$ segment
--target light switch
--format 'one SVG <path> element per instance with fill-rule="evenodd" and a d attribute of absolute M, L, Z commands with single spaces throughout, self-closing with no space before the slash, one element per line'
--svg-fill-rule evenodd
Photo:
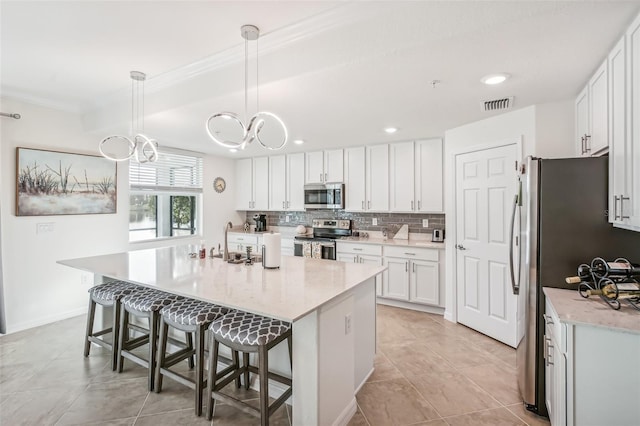
<path fill-rule="evenodd" d="M 428 228 L 429 226 L 428 219 L 423 219 L 422 222 L 422 227 L 424 228 Z"/>
<path fill-rule="evenodd" d="M 372 226 L 377 226 L 378 223 L 377 218 L 372 218 Z"/>

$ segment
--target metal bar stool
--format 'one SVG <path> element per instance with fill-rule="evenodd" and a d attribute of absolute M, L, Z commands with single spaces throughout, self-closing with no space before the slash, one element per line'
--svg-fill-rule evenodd
<path fill-rule="evenodd" d="M 112 351 L 112 370 L 116 371 L 117 361 L 117 350 L 119 339 L 120 305 L 120 299 L 142 289 L 143 288 L 128 282 L 116 280 L 97 285 L 89 289 L 89 304 L 87 316 L 84 351 L 84 356 L 88 358 L 92 342 Z M 111 327 L 106 328 L 98 331 L 93 331 L 96 309 L 98 304 L 104 308 L 113 308 L 113 321 Z M 111 343 L 104 339 L 104 335 L 112 333 Z"/>
<path fill-rule="evenodd" d="M 208 402 L 207 419 L 212 419 L 215 402 L 220 401 L 238 408 L 242 411 L 260 418 L 262 426 L 268 425 L 270 416 L 287 400 L 292 393 L 292 379 L 268 371 L 268 351 L 282 341 L 287 338 L 289 353 L 290 365 L 292 361 L 292 338 L 291 324 L 283 321 L 241 311 L 234 311 L 214 321 L 209 328 L 211 332 L 210 353 L 208 368 Z M 238 379 L 241 375 L 245 374 L 245 386 L 248 386 L 248 372 L 258 374 L 260 382 L 260 408 L 258 409 L 229 395 L 222 393 L 221 390 L 232 381 Z M 246 353 L 257 352 L 258 356 L 258 368 L 248 364 L 248 358 L 245 354 L 243 366 L 235 369 L 229 374 L 217 371 L 219 344 L 221 343 L 234 350 Z M 268 384 L 270 379 L 286 384 L 288 388 L 279 398 L 269 405 Z"/>
<path fill-rule="evenodd" d="M 213 304 L 193 299 L 186 298 L 175 302 L 161 309 L 159 332 L 158 356 L 155 374 L 155 392 L 161 392 L 163 376 L 167 376 L 188 387 L 195 390 L 196 395 L 195 402 L 195 412 L 198 417 L 202 414 L 202 404 L 203 392 L 206 385 L 204 378 L 204 355 L 206 330 L 213 321 L 228 313 L 230 309 Z M 189 333 L 195 333 L 195 349 L 188 347 L 179 350 L 167 356 L 167 346 L 169 326 L 181 331 Z M 194 380 L 169 369 L 174 365 L 188 358 L 192 358 L 195 353 L 196 378 Z M 237 352 L 234 356 L 237 366 Z"/>
<path fill-rule="evenodd" d="M 154 377 L 156 362 L 159 319 L 159 313 L 162 308 L 184 298 L 180 296 L 149 288 L 143 288 L 142 290 L 123 297 L 120 303 L 124 310 L 120 318 L 120 331 L 117 355 L 117 372 L 123 372 L 124 357 L 148 369 L 148 387 L 150 391 L 154 389 Z M 128 334 L 129 324 L 129 314 L 141 318 L 147 318 L 149 322 L 149 332 L 138 337 L 130 338 Z M 149 344 L 148 359 L 144 359 L 131 351 L 145 344 Z M 191 335 L 187 334 L 186 346 L 192 348 Z M 193 367 L 192 360 L 189 367 Z"/>

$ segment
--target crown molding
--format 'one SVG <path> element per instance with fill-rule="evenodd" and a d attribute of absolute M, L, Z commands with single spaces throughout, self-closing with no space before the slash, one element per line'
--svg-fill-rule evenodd
<path fill-rule="evenodd" d="M 12 88 L 3 87 L 0 92 L 0 97 L 26 103 L 38 106 L 57 110 L 77 114 L 81 114 L 84 110 L 75 103 L 71 103 L 38 96 L 31 95 L 19 90 Z"/>

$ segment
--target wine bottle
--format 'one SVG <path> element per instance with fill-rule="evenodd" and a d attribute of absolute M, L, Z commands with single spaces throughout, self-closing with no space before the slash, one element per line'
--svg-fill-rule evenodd
<path fill-rule="evenodd" d="M 602 277 L 616 276 L 629 277 L 640 277 L 640 265 L 631 263 L 625 259 L 619 258 L 612 262 L 608 262 L 601 258 L 594 258 L 591 264 L 591 272 L 597 276 Z"/>
<path fill-rule="evenodd" d="M 589 295 L 602 295 L 610 299 L 616 299 L 633 298 L 640 297 L 640 284 L 633 282 L 623 282 L 621 283 L 613 284 L 609 284 L 605 286 L 600 289 L 590 289 L 585 292 Z"/>
<path fill-rule="evenodd" d="M 591 282 L 593 279 L 591 274 L 591 270 L 590 266 L 585 264 L 581 264 L 577 270 L 578 276 L 566 277 L 565 282 L 569 284 L 577 284 L 581 282 Z"/>

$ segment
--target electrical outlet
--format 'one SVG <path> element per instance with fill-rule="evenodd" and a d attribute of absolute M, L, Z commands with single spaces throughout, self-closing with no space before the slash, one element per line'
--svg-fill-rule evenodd
<path fill-rule="evenodd" d="M 347 314 L 346 316 L 345 314 L 345 335 L 349 335 L 351 332 L 351 314 Z"/>
<path fill-rule="evenodd" d="M 36 234 L 40 234 L 53 232 L 54 230 L 54 223 L 50 222 L 51 223 L 37 223 L 36 226 Z"/>
<path fill-rule="evenodd" d="M 81 284 L 86 286 L 91 284 L 90 280 L 91 280 L 90 276 L 88 274 L 82 273 L 81 276 Z"/>
<path fill-rule="evenodd" d="M 429 224 L 428 219 L 423 219 L 422 222 L 422 227 L 424 228 L 428 228 L 429 226 Z"/>
<path fill-rule="evenodd" d="M 373 226 L 377 226 L 378 222 L 377 218 L 372 218 L 372 224 Z"/>
<path fill-rule="evenodd" d="M 290 222 L 290 215 L 286 215 L 285 218 L 285 222 L 288 223 Z"/>

